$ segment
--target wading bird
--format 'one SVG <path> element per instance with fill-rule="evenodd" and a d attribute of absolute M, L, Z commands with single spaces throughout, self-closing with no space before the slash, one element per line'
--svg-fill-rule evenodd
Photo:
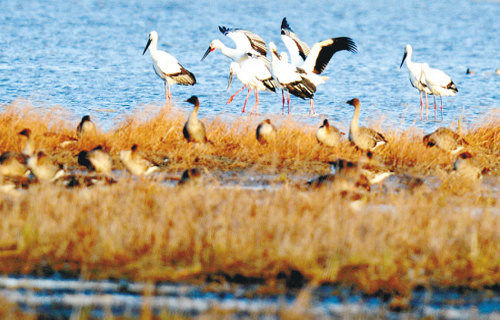
<path fill-rule="evenodd" d="M 269 43 L 269 48 L 271 53 L 272 65 L 272 74 L 278 85 L 282 89 L 302 99 L 312 99 L 316 90 L 316 86 L 312 82 L 304 70 L 289 63 L 286 58 L 286 53 L 282 53 L 279 57 L 275 43 Z M 282 115 L 284 112 L 284 95 L 283 98 L 283 104 Z M 290 112 L 289 107 L 289 99 L 288 102 L 288 113 Z"/>
<path fill-rule="evenodd" d="M 247 30 L 233 29 L 219 26 L 219 31 L 226 36 L 232 39 L 236 43 L 236 48 L 231 48 L 227 47 L 218 39 L 212 41 L 209 47 L 203 56 L 201 60 L 202 61 L 212 52 L 218 48 L 224 55 L 230 58 L 235 62 L 241 63 L 248 58 L 247 53 L 249 52 L 259 54 L 266 57 L 267 51 L 264 40 L 259 36 Z"/>
<path fill-rule="evenodd" d="M 251 114 L 257 111 L 259 101 L 258 96 L 258 91 L 266 91 L 275 92 L 277 84 L 274 80 L 270 71 L 265 62 L 265 57 L 248 53 L 249 58 L 240 64 L 236 62 L 232 62 L 230 68 L 230 74 L 228 86 L 228 91 L 234 75 L 245 85 L 233 95 L 230 98 L 226 104 L 231 103 L 235 96 L 241 92 L 244 88 L 248 86 L 248 91 L 242 111 L 244 113 L 251 90 L 253 89 L 255 94 L 256 102 L 252 109 Z"/>
<path fill-rule="evenodd" d="M 157 49 L 158 35 L 156 31 L 151 31 L 147 44 L 143 52 L 143 56 L 150 46 L 150 52 L 153 62 L 154 69 L 156 73 L 165 83 L 166 104 L 171 100 L 170 84 L 191 85 L 197 84 L 195 76 L 181 65 L 176 58 L 166 52 Z"/>
<path fill-rule="evenodd" d="M 421 79 L 424 79 L 427 86 L 434 96 L 440 96 L 441 103 L 441 107 L 442 121 L 443 119 L 443 107 L 442 96 L 454 96 L 458 90 L 456 86 L 451 79 L 447 74 L 440 70 L 429 67 L 427 63 L 423 63 L 422 68 Z M 436 115 L 437 104 L 435 101 L 435 119 Z"/>
<path fill-rule="evenodd" d="M 413 87 L 418 89 L 419 91 L 421 107 L 421 120 L 423 120 L 423 105 L 422 92 L 426 93 L 425 94 L 426 104 L 426 120 L 428 120 L 428 109 L 429 105 L 428 100 L 428 94 L 432 94 L 432 93 L 425 83 L 425 79 L 422 79 L 421 75 L 422 71 L 422 63 L 418 63 L 412 62 L 412 53 L 413 51 L 411 45 L 408 44 L 405 48 L 405 51 L 400 67 L 401 68 L 406 59 L 406 65 L 408 69 L 410 82 Z M 434 100 L 435 102 L 435 95 Z"/>
<path fill-rule="evenodd" d="M 359 149 L 364 150 L 373 150 L 379 146 L 388 143 L 384 136 L 371 128 L 361 127 L 360 128 L 358 124 L 360 111 L 360 104 L 359 99 L 355 98 L 345 102 L 355 107 L 355 109 L 351 123 L 350 128 L 349 136 L 349 140 L 355 144 Z"/>

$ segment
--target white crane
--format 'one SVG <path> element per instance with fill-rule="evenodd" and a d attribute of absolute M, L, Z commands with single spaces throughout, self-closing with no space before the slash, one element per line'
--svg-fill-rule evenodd
<path fill-rule="evenodd" d="M 143 52 L 143 56 L 148 48 L 150 46 L 150 52 L 153 62 L 154 69 L 157 75 L 165 81 L 166 102 L 167 104 L 171 98 L 170 86 L 171 84 L 190 85 L 196 84 L 196 80 L 195 76 L 181 65 L 176 58 L 166 52 L 157 49 L 158 35 L 156 31 L 151 31 L 147 44 Z"/>
<path fill-rule="evenodd" d="M 219 25 L 219 31 L 226 36 L 232 39 L 236 43 L 236 48 L 230 48 L 226 46 L 218 39 L 213 40 L 201 60 L 202 61 L 212 52 L 218 48 L 224 55 L 230 58 L 235 62 L 241 63 L 248 58 L 247 52 L 257 53 L 266 57 L 267 51 L 264 40 L 259 36 L 247 30 L 235 29 L 230 29 Z"/>
<path fill-rule="evenodd" d="M 267 66 L 263 56 L 248 53 L 248 59 L 244 60 L 241 64 L 236 62 L 232 62 L 230 68 L 230 74 L 228 86 L 228 91 L 231 84 L 233 76 L 234 74 L 245 85 L 233 95 L 230 98 L 227 103 L 228 104 L 233 100 L 235 96 L 248 86 L 248 94 L 247 94 L 242 112 L 244 113 L 248 98 L 252 89 L 254 89 L 256 100 L 256 102 L 251 112 L 251 115 L 255 109 L 256 112 L 259 101 L 258 98 L 258 91 L 267 91 L 274 92 L 277 85 L 273 78 L 269 69 Z"/>
<path fill-rule="evenodd" d="M 269 45 L 269 49 L 271 53 L 272 65 L 272 74 L 281 89 L 291 93 L 296 96 L 303 99 L 312 99 L 316 90 L 316 87 L 309 78 L 305 71 L 287 62 L 287 55 L 283 52 L 280 57 L 278 55 L 276 46 L 274 42 L 270 42 Z M 284 95 L 283 98 L 283 109 L 282 113 L 284 113 Z"/>
<path fill-rule="evenodd" d="M 434 96 L 440 96 L 441 102 L 441 108 L 442 120 L 443 118 L 443 109 L 442 96 L 454 96 L 458 90 L 456 86 L 451 79 L 447 74 L 440 70 L 429 67 L 427 63 L 423 63 L 422 68 L 421 77 L 425 82 L 427 86 Z M 435 117 L 436 115 L 437 104 L 435 102 Z"/>
<path fill-rule="evenodd" d="M 408 44 L 405 48 L 405 51 L 400 67 L 401 68 L 406 59 L 406 65 L 408 69 L 409 73 L 409 77 L 411 85 L 419 90 L 420 97 L 421 111 L 421 120 L 423 120 L 423 105 L 422 92 L 426 93 L 425 94 L 426 102 L 426 120 L 428 120 L 428 109 L 429 105 L 428 100 L 428 94 L 433 94 L 427 86 L 424 79 L 423 80 L 421 76 L 422 68 L 422 63 L 418 63 L 412 62 L 412 53 L 413 51 L 411 45 Z M 436 105 L 435 97 L 434 95 L 434 100 Z"/>

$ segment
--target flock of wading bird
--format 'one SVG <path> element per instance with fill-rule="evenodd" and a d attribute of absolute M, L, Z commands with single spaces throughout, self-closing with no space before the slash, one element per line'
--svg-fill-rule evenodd
<path fill-rule="evenodd" d="M 313 97 L 317 86 L 329 79 L 321 75 L 334 53 L 344 50 L 356 53 L 356 46 L 352 39 L 345 37 L 334 38 L 316 43 L 311 49 L 293 32 L 284 17 L 281 27 L 281 36 L 290 54 L 291 64 L 286 53 L 278 54 L 274 43 L 268 44 L 272 55 L 272 63 L 268 60 L 265 42 L 251 31 L 218 27 L 222 33 L 235 41 L 236 49 L 228 48 L 218 40 L 212 41 L 202 60 L 211 52 L 218 49 L 231 59 L 229 88 L 234 74 L 245 85 L 229 99 L 228 103 L 248 85 L 248 92 L 243 113 L 251 90 L 255 90 L 256 102 L 252 111 L 257 110 L 259 90 L 275 91 L 282 88 L 284 114 L 285 100 L 284 90 L 288 95 L 288 113 L 290 104 L 289 93 L 303 99 L 310 98 L 310 112 L 314 113 Z M 0 155 L 0 172 L 7 187 L 25 186 L 34 181 L 61 181 L 68 186 L 90 186 L 97 182 L 110 183 L 116 182 L 112 173 L 112 159 L 110 154 L 100 146 L 88 151 L 80 151 L 77 162 L 98 175 L 66 174 L 62 165 L 55 162 L 53 158 L 42 150 L 36 151 L 31 131 L 25 128 L 19 134 L 27 138 L 26 145 L 22 153 L 10 151 Z M 362 151 L 362 157 L 356 162 L 338 159 L 332 163 L 332 173 L 318 177 L 308 183 L 311 187 L 330 185 L 339 190 L 370 189 L 371 185 L 381 182 L 394 173 L 373 155 L 374 150 L 387 143 L 386 137 L 373 129 L 359 126 L 360 101 L 355 98 L 345 102 L 355 107 L 348 138 L 357 149 Z M 454 164 L 456 173 L 470 180 L 481 180 L 483 167 L 464 148 L 469 144 L 458 134 L 447 128 L 440 128 L 422 139 L 427 147 L 435 146 L 453 154 L 459 154 Z M 411 62 L 412 48 L 407 44 L 401 67 L 406 59 L 411 84 L 420 91 L 421 119 L 423 110 L 422 92 L 426 93 L 426 104 L 428 109 L 427 95 L 440 96 L 454 95 L 458 90 L 450 77 L 440 70 L 430 68 L 425 64 Z M 192 85 L 196 83 L 195 76 L 180 65 L 174 57 L 157 49 L 158 34 L 152 30 L 143 55 L 149 47 L 155 71 L 165 82 L 167 105 L 171 97 L 170 84 Z M 120 152 L 120 158 L 130 174 L 143 177 L 153 172 L 160 170 L 160 166 L 151 162 L 140 153 L 136 144 L 131 149 Z M 200 104 L 197 96 L 193 96 L 185 102 L 193 103 L 194 107 L 183 129 L 183 135 L 189 143 L 211 143 L 207 138 L 205 126 L 197 117 Z M 325 119 L 316 132 L 317 141 L 325 147 L 340 147 L 341 133 Z M 277 129 L 267 118 L 256 128 L 256 138 L 262 144 L 273 143 L 277 136 Z M 79 138 L 96 132 L 96 128 L 89 116 L 84 116 L 77 128 Z M 199 169 L 188 169 L 181 175 L 180 184 L 203 177 Z M 409 185 L 422 185 L 421 179 L 410 179 Z M 435 114 L 438 105 L 434 97 Z"/>

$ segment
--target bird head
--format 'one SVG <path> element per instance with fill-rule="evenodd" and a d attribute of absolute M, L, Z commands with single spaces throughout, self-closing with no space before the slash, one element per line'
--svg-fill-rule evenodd
<path fill-rule="evenodd" d="M 360 105 L 360 101 L 356 98 L 354 98 L 350 100 L 345 102 L 346 103 L 355 107 L 358 107 Z"/>

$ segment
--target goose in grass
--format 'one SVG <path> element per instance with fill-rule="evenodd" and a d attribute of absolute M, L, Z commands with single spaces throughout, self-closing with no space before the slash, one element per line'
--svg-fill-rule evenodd
<path fill-rule="evenodd" d="M 256 137 L 258 141 L 262 144 L 266 144 L 271 142 L 275 140 L 277 133 L 276 127 L 272 124 L 270 119 L 267 119 L 263 121 L 257 126 L 256 133 Z"/>
<path fill-rule="evenodd" d="M 483 168 L 479 161 L 474 158 L 470 152 L 464 152 L 459 154 L 454 164 L 454 172 L 459 175 L 459 176 L 472 181 L 476 180 L 480 180 L 483 178 L 482 173 Z"/>
<path fill-rule="evenodd" d="M 149 47 L 151 56 L 153 60 L 153 66 L 156 73 L 165 83 L 165 93 L 167 105 L 171 98 L 170 85 L 174 84 L 178 84 L 187 86 L 196 84 L 196 79 L 193 73 L 190 72 L 179 63 L 176 58 L 166 52 L 157 49 L 158 35 L 156 31 L 151 31 L 147 44 L 143 52 L 143 56 Z"/>
<path fill-rule="evenodd" d="M 22 153 L 16 152 L 5 152 L 0 155 L 0 175 L 4 176 L 17 177 L 26 177 L 31 173 L 27 166 L 27 161 L 28 157 Z"/>
<path fill-rule="evenodd" d="M 152 173 L 159 170 L 159 167 L 148 160 L 138 152 L 138 145 L 134 144 L 130 150 L 125 150 L 120 152 L 120 158 L 123 163 L 130 174 L 138 176 L 144 176 Z"/>
<path fill-rule="evenodd" d="M 359 149 L 372 151 L 378 147 L 387 143 L 386 138 L 381 134 L 371 128 L 361 127 L 360 128 L 358 124 L 360 111 L 360 104 L 359 99 L 355 98 L 345 102 L 348 104 L 353 105 L 355 109 L 353 117 L 351 122 L 349 136 L 349 140 L 356 145 Z"/>
<path fill-rule="evenodd" d="M 64 176 L 65 173 L 62 165 L 57 163 L 54 159 L 43 151 L 38 151 L 35 156 L 29 157 L 27 164 L 28 167 L 36 178 L 41 181 L 50 181 L 52 182 Z"/>
<path fill-rule="evenodd" d="M 78 155 L 78 163 L 83 166 L 84 166 L 89 170 L 94 170 L 98 173 L 105 174 L 103 175 L 111 176 L 112 172 L 112 159 L 109 153 L 102 148 L 102 146 L 99 146 L 90 151 L 81 151 Z"/>
<path fill-rule="evenodd" d="M 452 154 L 456 154 L 464 149 L 468 144 L 466 140 L 462 138 L 459 134 L 448 128 L 442 127 L 431 133 L 423 136 L 423 142 L 426 147 L 431 147 L 435 146 L 439 148 Z"/>
<path fill-rule="evenodd" d="M 90 116 L 89 115 L 85 115 L 77 127 L 77 136 L 80 137 L 91 134 L 95 134 L 96 132 L 96 127 L 94 123 L 90 120 Z"/>
<path fill-rule="evenodd" d="M 200 104 L 198 98 L 195 96 L 193 96 L 184 102 L 188 102 L 194 105 L 194 109 L 190 114 L 186 123 L 183 129 L 183 134 L 188 142 L 207 142 L 206 131 L 205 126 L 202 122 L 198 120 L 197 116 Z"/>
<path fill-rule="evenodd" d="M 198 183 L 202 181 L 202 174 L 200 169 L 196 168 L 191 168 L 193 169 L 188 169 L 183 172 L 181 176 L 181 178 L 178 184 L 179 185 L 183 185 L 194 184 Z"/>
<path fill-rule="evenodd" d="M 340 137 L 341 135 L 339 131 L 336 127 L 330 125 L 327 119 L 325 119 L 322 125 L 317 129 L 316 134 L 317 141 L 321 144 L 330 147 L 335 147 L 339 145 L 340 143 Z"/>
<path fill-rule="evenodd" d="M 381 183 L 382 181 L 395 173 L 388 168 L 378 160 L 375 157 L 371 151 L 369 151 L 361 157 L 359 161 L 348 161 L 343 159 L 339 159 L 335 161 L 330 163 L 332 167 L 332 173 L 343 176 L 350 177 L 355 177 L 360 174 L 365 176 L 368 180 L 370 185 Z"/>
<path fill-rule="evenodd" d="M 34 156 L 35 152 L 35 145 L 34 140 L 32 135 L 32 131 L 29 129 L 25 129 L 20 132 L 19 131 L 19 135 L 25 136 L 27 139 L 25 146 L 22 153 L 28 157 L 30 157 Z"/>

